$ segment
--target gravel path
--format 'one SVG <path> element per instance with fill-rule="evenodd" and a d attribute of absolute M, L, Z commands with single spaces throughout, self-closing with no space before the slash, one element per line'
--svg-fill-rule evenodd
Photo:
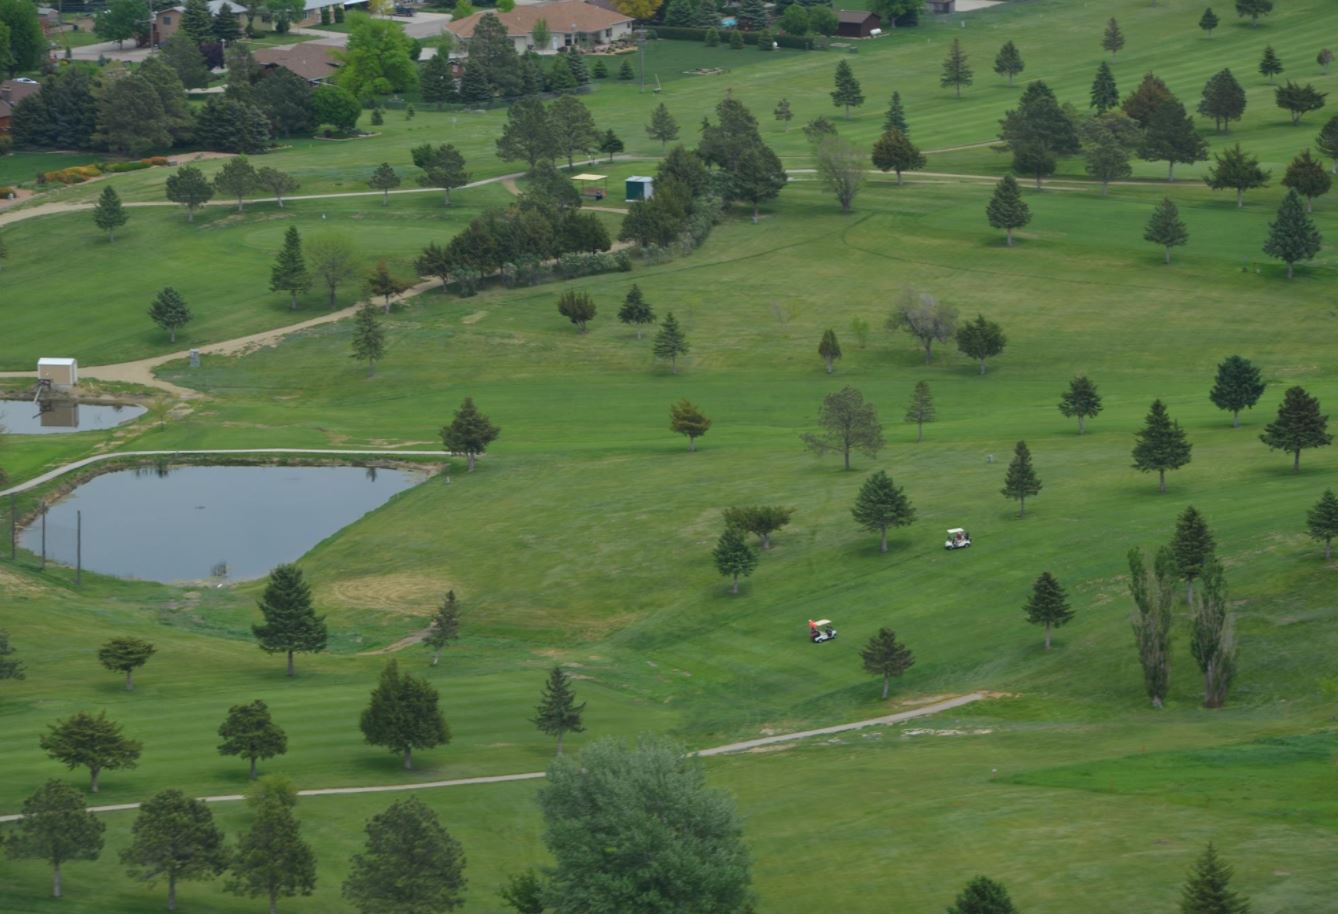
<path fill-rule="evenodd" d="M 909 710 L 879 717 L 821 728 L 742 741 L 698 751 L 695 755 L 705 757 L 741 752 L 760 747 L 859 730 L 867 727 L 889 725 L 935 714 L 986 699 L 986 694 L 977 692 L 933 703 Z M 325 788 L 298 790 L 300 797 L 334 796 L 396 792 L 544 779 L 545 771 L 476 777 L 404 784 Z M 89 807 L 89 812 L 110 812 L 139 809 L 140 803 L 121 804 Z M 213 803 L 242 801 L 243 794 L 204 796 L 203 801 Z M 0 823 L 19 820 L 20 814 L 0 815 Z"/>

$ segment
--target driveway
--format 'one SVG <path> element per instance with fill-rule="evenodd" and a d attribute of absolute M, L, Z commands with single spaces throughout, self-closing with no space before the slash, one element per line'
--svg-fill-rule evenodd
<path fill-rule="evenodd" d="M 433 38 L 439 35 L 452 18 L 450 14 L 431 12 L 420 12 L 412 17 L 392 16 L 386 18 L 402 24 L 407 35 L 412 38 L 422 39 Z M 326 31 L 311 27 L 293 29 L 294 33 L 316 37 L 311 43 L 324 46 L 342 48 L 347 45 L 348 37 L 346 33 Z"/>

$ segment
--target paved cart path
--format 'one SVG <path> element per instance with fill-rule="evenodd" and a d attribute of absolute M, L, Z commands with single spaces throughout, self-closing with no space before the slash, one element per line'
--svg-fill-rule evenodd
<path fill-rule="evenodd" d="M 705 757 L 741 752 L 761 747 L 853 731 L 870 727 L 890 725 L 955 709 L 988 698 L 987 693 L 975 692 L 889 715 L 826 727 L 741 741 L 698 751 L 695 755 Z M 545 778 L 545 771 L 474 777 L 404 784 L 322 788 L 299 790 L 298 795 L 304 797 L 334 796 L 396 792 L 535 780 Z M 89 807 L 89 812 L 112 812 L 139 809 L 140 803 L 120 804 Z M 205 802 L 216 803 L 241 801 L 245 797 L 240 794 L 201 797 Z M 0 823 L 19 820 L 20 814 L 0 815 Z"/>

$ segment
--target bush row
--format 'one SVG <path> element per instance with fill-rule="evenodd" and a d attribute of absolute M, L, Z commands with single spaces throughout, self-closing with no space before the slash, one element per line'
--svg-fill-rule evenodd
<path fill-rule="evenodd" d="M 658 26 L 650 33 L 656 38 L 672 40 L 686 40 L 703 42 L 709 29 L 688 27 Z M 814 46 L 814 39 L 810 36 L 796 36 L 781 34 L 773 34 L 772 38 L 780 47 L 804 50 L 811 50 Z M 739 30 L 746 45 L 757 45 L 761 33 L 753 31 Z M 722 45 L 726 43 L 729 30 L 715 30 L 722 36 Z"/>
<path fill-rule="evenodd" d="M 156 166 L 166 166 L 170 163 L 166 157 L 155 156 L 140 160 L 73 166 L 57 170 L 37 173 L 36 178 L 38 184 L 48 184 L 57 183 L 65 185 L 77 184 L 102 175 L 120 173 L 150 168 Z"/>

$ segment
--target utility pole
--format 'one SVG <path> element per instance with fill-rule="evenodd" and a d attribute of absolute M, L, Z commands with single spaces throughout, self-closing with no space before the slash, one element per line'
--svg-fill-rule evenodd
<path fill-rule="evenodd" d="M 47 523 L 47 515 L 48 509 L 44 503 L 41 509 L 41 563 L 40 568 L 44 571 L 46 567 L 46 545 Z"/>
<path fill-rule="evenodd" d="M 11 546 L 10 555 L 11 561 L 16 560 L 17 528 L 17 493 L 10 495 L 10 518 Z"/>
<path fill-rule="evenodd" d="M 76 586 L 81 586 L 82 558 L 82 510 L 76 512 L 77 525 L 76 526 L 76 571 L 75 582 Z"/>

